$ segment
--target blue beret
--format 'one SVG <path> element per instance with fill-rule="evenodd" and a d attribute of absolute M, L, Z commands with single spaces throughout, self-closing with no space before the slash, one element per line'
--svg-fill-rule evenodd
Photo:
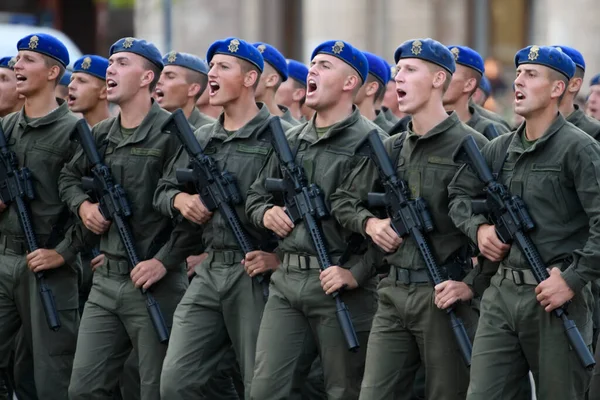
<path fill-rule="evenodd" d="M 380 57 L 374 54 L 367 52 L 362 51 L 364 55 L 367 59 L 369 68 L 369 74 L 373 75 L 376 78 L 385 86 L 390 79 L 390 69 L 386 61 Z"/>
<path fill-rule="evenodd" d="M 297 61 L 290 59 L 287 60 L 289 77 L 306 86 L 307 82 L 308 71 L 309 71 L 307 66 Z"/>
<path fill-rule="evenodd" d="M 573 76 L 576 68 L 574 62 L 564 53 L 553 47 L 547 46 L 537 46 L 529 46 L 518 51 L 515 56 L 515 65 L 517 68 L 522 64 L 537 64 L 545 66 L 555 70 L 563 74 L 570 80 Z"/>
<path fill-rule="evenodd" d="M 162 56 L 155 45 L 145 40 L 129 37 L 120 39 L 111 46 L 109 52 L 109 56 L 119 52 L 127 52 L 136 54 L 145 58 L 157 66 L 161 70 L 163 69 Z"/>
<path fill-rule="evenodd" d="M 578 67 L 585 71 L 585 63 L 583 55 L 577 50 L 571 47 L 554 45 L 553 47 L 559 49 L 564 53 L 571 58 L 571 59 L 575 64 Z"/>
<path fill-rule="evenodd" d="M 108 67 L 108 60 L 103 57 L 95 55 L 85 55 L 77 60 L 74 64 L 73 72 L 80 72 L 89 74 L 93 76 L 102 80 L 106 80 L 106 71 Z"/>
<path fill-rule="evenodd" d="M 448 48 L 433 39 L 428 38 L 426 39 L 418 39 L 406 41 L 397 48 L 395 52 L 394 57 L 396 64 L 400 59 L 409 58 L 416 58 L 436 64 L 445 69 L 452 74 L 455 72 L 455 58 Z"/>
<path fill-rule="evenodd" d="M 172 51 L 163 57 L 162 61 L 165 66 L 170 65 L 178 66 L 190 69 L 191 70 L 206 75 L 208 74 L 208 66 L 205 61 L 194 55 L 187 53 L 183 53 Z"/>
<path fill-rule="evenodd" d="M 38 33 L 29 35 L 19 40 L 17 44 L 17 50 L 26 50 L 36 52 L 53 58 L 59 62 L 65 67 L 69 64 L 70 60 L 68 51 L 65 45 L 59 40 L 53 36 L 43 33 Z"/>
<path fill-rule="evenodd" d="M 288 68 L 286 60 L 282 54 L 274 47 L 268 44 L 260 42 L 258 42 L 253 44 L 253 45 L 262 55 L 264 62 L 268 63 L 280 74 L 282 78 L 282 82 L 288 80 Z"/>
<path fill-rule="evenodd" d="M 480 81 L 479 88 L 487 95 L 485 96 L 490 96 L 491 94 L 491 84 L 488 78 L 484 75 Z"/>
<path fill-rule="evenodd" d="M 71 80 L 72 72 L 68 70 L 65 70 L 65 72 L 61 78 L 59 82 L 59 85 L 67 86 L 69 85 Z"/>
<path fill-rule="evenodd" d="M 462 65 L 475 70 L 483 75 L 484 73 L 484 61 L 482 57 L 474 50 L 466 46 L 448 46 L 448 48 L 454 56 L 455 63 Z"/>
<path fill-rule="evenodd" d="M 317 54 L 327 54 L 339 58 L 355 69 L 358 73 L 363 83 L 365 82 L 369 69 L 368 61 L 364 54 L 345 41 L 336 41 L 332 40 L 330 41 L 326 41 L 315 48 L 311 56 L 311 60 L 314 59 Z"/>
<path fill-rule="evenodd" d="M 264 60 L 259 50 L 245 41 L 234 37 L 214 42 L 208 49 L 206 59 L 209 64 L 215 54 L 222 54 L 236 57 L 251 63 L 257 67 L 262 74 L 264 67 Z"/>
<path fill-rule="evenodd" d="M 599 85 L 600 85 L 600 74 L 596 74 L 598 75 L 593 76 L 590 82 L 590 86 Z"/>
<path fill-rule="evenodd" d="M 13 70 L 15 65 L 16 61 L 15 57 L 2 57 L 4 58 L 0 58 L 0 68 L 5 68 Z"/>

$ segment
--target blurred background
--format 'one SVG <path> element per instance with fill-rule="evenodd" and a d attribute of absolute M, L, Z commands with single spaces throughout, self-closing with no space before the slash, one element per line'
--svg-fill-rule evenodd
<path fill-rule="evenodd" d="M 493 97 L 486 106 L 510 119 L 514 70 L 513 58 L 516 51 L 530 44 L 545 45 L 570 45 L 582 52 L 587 63 L 586 80 L 581 95 L 583 100 L 587 94 L 589 78 L 600 71 L 600 46 L 596 43 L 600 33 L 600 2 L 596 0 L 433 0 L 1 0 L 0 5 L 0 52 L 0 56 L 13 55 L 17 39 L 41 27 L 53 28 L 65 34 L 74 43 L 68 47 L 73 61 L 80 53 L 94 53 L 106 56 L 111 43 L 124 36 L 136 36 L 154 42 L 163 53 L 172 50 L 188 52 L 204 57 L 207 48 L 213 41 L 230 36 L 237 36 L 249 41 L 263 41 L 274 45 L 287 57 L 308 63 L 311 51 L 320 42 L 331 39 L 346 40 L 361 49 L 377 53 L 392 63 L 394 50 L 402 41 L 419 37 L 431 37 L 448 45 L 461 44 L 473 47 L 486 59 L 486 74 L 492 83 Z"/>

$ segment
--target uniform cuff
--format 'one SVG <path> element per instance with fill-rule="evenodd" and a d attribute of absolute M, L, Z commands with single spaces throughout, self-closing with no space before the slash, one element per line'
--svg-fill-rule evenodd
<path fill-rule="evenodd" d="M 485 224 L 489 224 L 489 221 L 482 215 L 473 215 L 470 220 L 466 232 L 467 236 L 478 246 L 477 237 L 477 233 L 480 226 Z"/>
<path fill-rule="evenodd" d="M 73 198 L 71 202 L 71 210 L 78 220 L 81 221 L 81 219 L 79 215 L 79 209 L 83 202 L 88 201 L 92 202 L 91 197 L 85 193 L 81 193 Z"/>
<path fill-rule="evenodd" d="M 575 293 L 579 293 L 588 282 L 579 275 L 575 269 L 574 264 L 571 264 L 563 273 L 562 271 L 562 276 L 571 290 Z"/>
<path fill-rule="evenodd" d="M 73 265 L 76 260 L 76 254 L 71 247 L 71 243 L 68 240 L 64 239 L 53 249 L 64 258 L 65 264 Z"/>

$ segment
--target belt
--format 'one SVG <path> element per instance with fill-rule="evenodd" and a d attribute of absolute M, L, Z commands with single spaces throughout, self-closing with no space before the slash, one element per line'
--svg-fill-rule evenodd
<path fill-rule="evenodd" d="M 0 245 L 14 253 L 19 255 L 23 255 L 27 253 L 27 248 L 24 237 L 20 237 L 2 234 L 0 234 Z"/>
<path fill-rule="evenodd" d="M 499 266 L 497 274 L 506 279 L 513 281 L 517 286 L 526 285 L 530 285 L 537 286 L 538 283 L 534 276 L 532 271 L 528 269 L 515 269 L 503 266 Z"/>
<path fill-rule="evenodd" d="M 237 250 L 219 250 L 211 249 L 209 252 L 209 257 L 211 262 L 215 262 L 227 265 L 231 265 L 238 264 L 245 258 L 245 254 L 241 251 Z"/>
<path fill-rule="evenodd" d="M 103 265 L 107 274 L 126 275 L 130 274 L 132 268 L 133 268 L 127 260 L 114 258 L 105 255 L 105 261 Z"/>
<path fill-rule="evenodd" d="M 301 270 L 320 269 L 319 261 L 317 257 L 308 255 L 292 253 L 285 253 L 283 257 L 283 264 L 296 267 Z M 330 262 L 334 265 L 339 262 L 340 257 L 330 257 Z"/>
<path fill-rule="evenodd" d="M 427 270 L 421 269 L 415 270 L 392 266 L 389 277 L 395 278 L 396 281 L 406 285 L 413 283 L 430 283 L 429 276 Z"/>

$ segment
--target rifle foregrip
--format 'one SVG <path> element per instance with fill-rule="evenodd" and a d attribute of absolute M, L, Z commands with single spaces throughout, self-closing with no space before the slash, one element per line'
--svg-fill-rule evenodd
<path fill-rule="evenodd" d="M 202 149 L 194 134 L 193 130 L 184 114 L 182 109 L 179 109 L 172 113 L 162 126 L 161 131 L 168 133 L 175 133 L 183 145 L 187 152 L 191 157 L 195 157 L 203 153 Z"/>
<path fill-rule="evenodd" d="M 336 305 L 336 315 L 341 329 L 348 346 L 348 349 L 353 352 L 356 352 L 360 346 L 358 340 L 356 332 L 352 322 L 350 314 L 348 309 L 344 302 L 340 299 L 339 295 L 335 297 Z"/>
<path fill-rule="evenodd" d="M 94 165 L 100 164 L 102 160 L 98 152 L 94 138 L 88 125 L 86 120 L 82 118 L 77 122 L 73 131 L 70 136 L 71 140 L 78 141 L 91 164 Z"/>
<path fill-rule="evenodd" d="M 278 117 L 274 117 L 270 120 L 269 125 L 271 132 L 271 138 L 274 149 L 277 154 L 281 164 L 285 165 L 291 162 L 294 162 L 294 158 L 290 147 L 280 121 Z"/>
<path fill-rule="evenodd" d="M 372 153 L 371 158 L 377 165 L 381 172 L 386 178 L 395 177 L 395 171 L 393 165 L 381 139 L 377 131 L 378 130 L 373 130 L 368 133 L 367 139 Z"/>
<path fill-rule="evenodd" d="M 492 173 L 477 145 L 474 139 L 471 135 L 467 135 L 461 142 L 453 156 L 454 162 L 463 162 L 468 164 L 471 166 L 482 181 L 486 185 L 494 180 Z"/>
<path fill-rule="evenodd" d="M 49 328 L 53 331 L 57 331 L 60 329 L 61 325 L 56 306 L 55 301 L 53 294 L 51 290 L 47 285 L 43 277 L 38 276 L 39 288 L 40 295 L 43 308 Z"/>
<path fill-rule="evenodd" d="M 160 309 L 159 305 L 151 293 L 146 291 L 145 293 L 148 313 L 160 343 L 164 344 L 168 343 L 169 337 L 169 332 L 165 321 L 162 313 Z"/>

